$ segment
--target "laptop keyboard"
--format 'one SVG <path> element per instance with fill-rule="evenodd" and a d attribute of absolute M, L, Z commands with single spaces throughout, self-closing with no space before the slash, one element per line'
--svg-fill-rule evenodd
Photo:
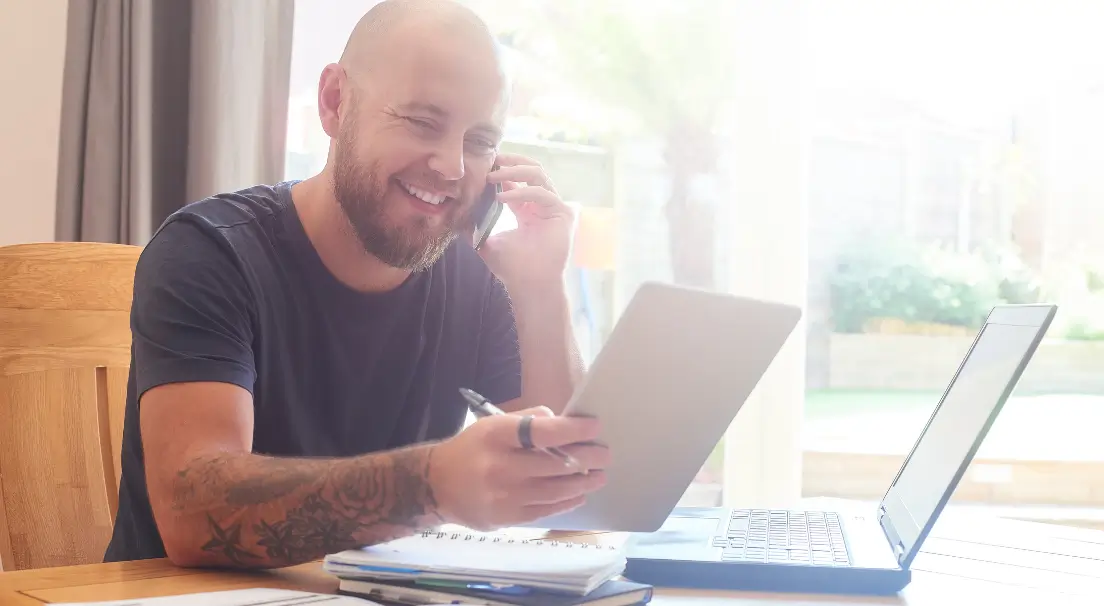
<path fill-rule="evenodd" d="M 851 565 L 838 515 L 831 512 L 772 510 L 733 510 L 726 536 L 718 536 L 713 539 L 713 546 L 722 548 L 722 561 L 845 567 Z"/>

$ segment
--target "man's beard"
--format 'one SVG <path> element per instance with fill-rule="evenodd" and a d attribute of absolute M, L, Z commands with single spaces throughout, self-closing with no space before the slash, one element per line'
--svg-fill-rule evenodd
<path fill-rule="evenodd" d="M 450 219 L 442 232 L 433 235 L 428 217 L 418 217 L 412 225 L 389 225 L 383 198 L 387 185 L 380 182 L 378 163 L 365 166 L 357 163 L 352 138 L 352 124 L 343 125 L 336 144 L 333 178 L 333 186 L 336 199 L 364 250 L 389 266 L 415 272 L 422 271 L 432 266 L 446 250 L 456 236 L 455 220 Z M 448 204 L 457 204 L 458 200 L 450 200 Z"/>

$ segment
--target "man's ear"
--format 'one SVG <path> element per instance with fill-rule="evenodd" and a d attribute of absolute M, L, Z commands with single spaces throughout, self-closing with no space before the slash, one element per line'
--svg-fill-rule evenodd
<path fill-rule="evenodd" d="M 330 138 L 336 138 L 339 131 L 343 101 L 343 97 L 347 97 L 348 91 L 346 89 L 348 82 L 347 74 L 342 66 L 336 63 L 326 65 L 321 74 L 318 87 L 318 110 L 323 130 Z"/>

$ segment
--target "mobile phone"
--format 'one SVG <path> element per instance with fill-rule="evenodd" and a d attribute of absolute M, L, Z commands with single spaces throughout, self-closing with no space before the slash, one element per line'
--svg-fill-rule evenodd
<path fill-rule="evenodd" d="M 496 196 L 502 191 L 501 183 L 488 183 L 477 202 L 474 213 L 473 247 L 478 250 L 484 243 L 501 215 L 503 205 Z"/>

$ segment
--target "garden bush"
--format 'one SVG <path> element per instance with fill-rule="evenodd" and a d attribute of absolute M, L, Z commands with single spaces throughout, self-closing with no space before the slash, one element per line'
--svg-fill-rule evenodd
<path fill-rule="evenodd" d="M 833 327 L 838 332 L 862 332 L 871 320 L 889 318 L 907 322 L 978 328 L 994 305 L 1002 303 L 1027 303 L 1039 301 L 1040 289 L 1031 271 L 1013 255 L 1005 251 L 987 251 L 965 254 L 934 247 L 920 247 L 906 242 L 863 240 L 840 254 L 830 284 Z"/>

